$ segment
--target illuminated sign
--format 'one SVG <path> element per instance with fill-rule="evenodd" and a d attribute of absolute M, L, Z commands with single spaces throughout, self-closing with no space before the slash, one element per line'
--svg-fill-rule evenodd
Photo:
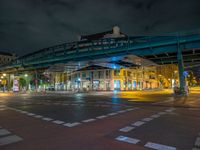
<path fill-rule="evenodd" d="M 19 83 L 17 79 L 14 79 L 13 82 L 13 90 L 14 92 L 18 92 L 19 90 Z"/>

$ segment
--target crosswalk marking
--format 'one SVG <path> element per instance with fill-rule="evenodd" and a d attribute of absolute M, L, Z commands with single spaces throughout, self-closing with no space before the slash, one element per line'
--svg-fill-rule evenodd
<path fill-rule="evenodd" d="M 54 121 L 53 122 L 53 123 L 60 124 L 66 123 L 64 121 L 56 120 Z"/>
<path fill-rule="evenodd" d="M 97 120 L 95 119 L 89 119 L 81 121 L 85 123 L 87 122 L 91 122 Z"/>
<path fill-rule="evenodd" d="M 200 147 L 200 137 L 198 137 L 195 142 L 195 146 L 196 146 Z"/>
<path fill-rule="evenodd" d="M 10 134 L 10 132 L 8 130 L 4 129 L 0 129 L 0 136 L 2 136 Z"/>
<path fill-rule="evenodd" d="M 130 125 L 136 126 L 137 126 L 137 127 L 142 125 L 146 122 L 138 121 Z"/>
<path fill-rule="evenodd" d="M 136 144 L 141 140 L 137 139 L 136 139 L 124 136 L 118 136 L 116 139 L 116 140 L 126 142 L 132 144 Z"/>
<path fill-rule="evenodd" d="M 160 116 L 161 115 L 156 115 L 156 114 L 149 117 L 154 118 L 159 118 Z"/>
<path fill-rule="evenodd" d="M 151 148 L 157 150 L 176 150 L 176 148 L 171 146 L 168 146 L 160 144 L 149 142 L 144 145 L 144 146 L 148 148 Z"/>
<path fill-rule="evenodd" d="M 102 119 L 108 117 L 104 115 L 96 117 L 98 119 Z"/>
<path fill-rule="evenodd" d="M 130 126 L 126 126 L 126 127 L 120 129 L 119 131 L 124 132 L 128 132 L 134 129 L 135 127 Z"/>
<path fill-rule="evenodd" d="M 143 119 L 142 120 L 142 121 L 146 121 L 147 122 L 153 120 L 153 118 L 145 118 Z"/>
<path fill-rule="evenodd" d="M 45 117 L 41 119 L 47 121 L 52 121 L 54 119 Z"/>
<path fill-rule="evenodd" d="M 81 124 L 82 123 L 76 122 L 74 123 L 67 123 L 62 125 L 69 127 L 73 127 Z"/>
<path fill-rule="evenodd" d="M 8 136 L 0 138 L 0 146 L 1 146 L 5 145 L 10 144 L 24 140 L 20 137 L 15 135 L 11 135 L 9 136 Z"/>

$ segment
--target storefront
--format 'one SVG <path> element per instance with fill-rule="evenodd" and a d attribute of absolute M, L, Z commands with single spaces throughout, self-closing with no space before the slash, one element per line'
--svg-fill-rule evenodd
<path fill-rule="evenodd" d="M 120 80 L 114 80 L 114 90 L 120 90 L 121 84 L 120 85 Z"/>

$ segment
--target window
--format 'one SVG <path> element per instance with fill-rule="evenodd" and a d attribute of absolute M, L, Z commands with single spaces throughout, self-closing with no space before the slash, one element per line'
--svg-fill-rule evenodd
<path fill-rule="evenodd" d="M 106 70 L 106 78 L 110 78 L 110 70 Z"/>
<path fill-rule="evenodd" d="M 129 77 L 131 76 L 131 72 L 129 70 L 127 73 L 128 78 Z"/>
<path fill-rule="evenodd" d="M 82 74 L 82 78 L 85 78 L 86 77 L 86 73 L 84 71 Z"/>
<path fill-rule="evenodd" d="M 123 73 L 123 76 L 126 76 L 126 71 L 124 69 Z"/>
<path fill-rule="evenodd" d="M 114 70 L 114 76 L 120 76 L 120 70 Z"/>

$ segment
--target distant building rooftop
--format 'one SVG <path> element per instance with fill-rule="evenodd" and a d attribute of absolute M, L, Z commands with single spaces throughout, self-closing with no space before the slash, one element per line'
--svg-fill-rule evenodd
<path fill-rule="evenodd" d="M 1 55 L 14 56 L 14 54 L 6 52 L 0 51 L 0 55 Z"/>
<path fill-rule="evenodd" d="M 96 40 L 104 38 L 111 38 L 124 37 L 128 35 L 123 34 L 125 33 L 120 32 L 120 28 L 118 26 L 114 26 L 112 30 L 106 31 L 99 33 L 88 35 L 81 35 L 79 38 L 79 40 Z"/>

